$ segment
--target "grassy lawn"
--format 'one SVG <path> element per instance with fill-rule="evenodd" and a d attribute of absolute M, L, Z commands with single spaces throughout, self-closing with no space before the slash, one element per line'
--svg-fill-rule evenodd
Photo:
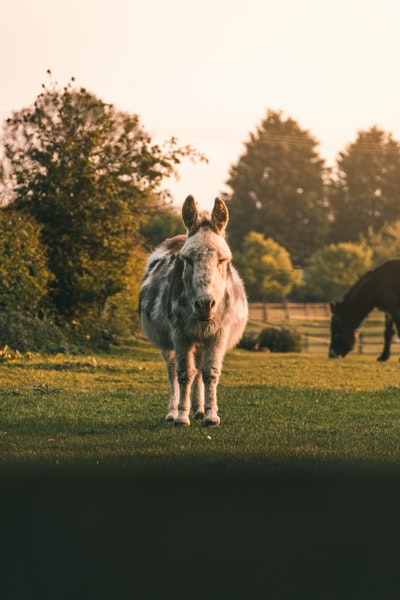
<path fill-rule="evenodd" d="M 164 421 L 168 400 L 166 375 L 158 352 L 143 341 L 110 354 L 93 357 L 43 356 L 23 357 L 0 363 L 0 557 L 1 561 L 0 598 L 7 600 L 111 599 L 122 600 L 202 600 L 289 599 L 320 600 L 397 599 L 400 586 L 398 541 L 400 533 L 400 366 L 396 357 L 384 364 L 376 362 L 376 355 L 349 355 L 345 360 L 329 361 L 325 352 L 282 355 L 235 350 L 227 356 L 219 390 L 221 427 L 206 428 L 194 420 L 190 428 L 176 428 Z"/>
<path fill-rule="evenodd" d="M 275 470 L 302 463 L 317 468 L 331 460 L 375 467 L 400 465 L 400 369 L 396 358 L 382 365 L 371 356 L 352 355 L 341 361 L 329 361 L 325 356 L 312 354 L 283 355 L 235 350 L 227 356 L 219 390 L 221 424 L 219 428 L 207 428 L 194 420 L 190 428 L 176 428 L 164 421 L 168 400 L 167 382 L 163 364 L 157 351 L 143 342 L 119 354 L 90 357 L 24 357 L 0 364 L 0 464 L 51 465 L 119 466 L 192 468 L 194 458 L 199 466 L 222 464 L 224 468 L 243 466 L 254 468 L 269 466 Z"/>

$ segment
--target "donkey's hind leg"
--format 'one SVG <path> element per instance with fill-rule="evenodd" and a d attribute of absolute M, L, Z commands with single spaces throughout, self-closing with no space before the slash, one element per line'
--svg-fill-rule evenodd
<path fill-rule="evenodd" d="M 166 417 L 166 421 L 174 421 L 178 413 L 179 391 L 179 387 L 177 378 L 175 357 L 175 353 L 172 349 L 167 351 L 163 351 L 161 352 L 164 359 L 168 376 L 170 393 L 170 400 L 169 402 L 168 413 Z"/>

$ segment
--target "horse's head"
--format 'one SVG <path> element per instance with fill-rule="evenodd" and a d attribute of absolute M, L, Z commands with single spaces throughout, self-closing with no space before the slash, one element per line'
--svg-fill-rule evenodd
<path fill-rule="evenodd" d="M 332 316 L 331 321 L 331 340 L 329 350 L 329 358 L 337 358 L 344 357 L 354 348 L 356 341 L 356 335 L 355 328 L 348 323 L 341 313 L 341 303 L 338 302 L 330 304 Z"/>
<path fill-rule="evenodd" d="M 184 284 L 194 318 L 200 321 L 209 321 L 214 319 L 224 297 L 229 263 L 232 257 L 230 249 L 224 238 L 225 229 L 228 222 L 228 211 L 224 202 L 216 197 L 211 216 L 207 213 L 199 214 L 195 201 L 192 196 L 188 196 L 183 204 L 182 217 L 187 230 L 187 239 L 181 250 L 180 255 L 184 262 L 183 273 Z"/>

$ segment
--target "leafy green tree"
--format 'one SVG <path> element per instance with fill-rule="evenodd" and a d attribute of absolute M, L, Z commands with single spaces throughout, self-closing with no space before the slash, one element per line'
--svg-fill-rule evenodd
<path fill-rule="evenodd" d="M 13 206 L 17 209 L 33 215 L 42 228 L 42 239 L 48 249 L 49 265 L 54 277 L 50 290 L 50 296 L 59 313 L 69 320 L 84 320 L 86 313 L 95 321 L 100 319 L 110 299 L 126 287 L 125 274 L 135 248 L 142 245 L 139 228 L 145 217 L 160 204 L 158 197 L 162 181 L 174 174 L 183 157 L 196 158 L 190 147 L 180 148 L 174 138 L 162 147 L 153 143 L 136 116 L 119 111 L 83 88 L 75 88 L 72 81 L 62 89 L 51 82 L 38 97 L 32 106 L 15 113 L 7 122 L 4 137 L 4 144 L 7 166 L 2 172 L 10 175 L 14 195 Z"/>
<path fill-rule="evenodd" d="M 161 209 L 155 214 L 149 215 L 140 227 L 140 232 L 146 240 L 146 246 L 151 250 L 163 242 L 166 238 L 170 238 L 176 235 L 185 233 L 185 228 L 183 224 L 181 215 L 171 208 L 164 208 L 166 209 Z"/>
<path fill-rule="evenodd" d="M 326 246 L 315 253 L 309 260 L 303 274 L 302 294 L 304 300 L 313 301 L 322 301 L 339 300 L 350 286 L 355 283 L 360 276 L 372 267 L 372 250 L 364 243 L 357 244 L 353 243 L 339 243 Z"/>
<path fill-rule="evenodd" d="M 284 120 L 282 113 L 269 110 L 265 118 L 247 143 L 245 152 L 231 169 L 228 183 L 233 193 L 228 197 L 230 214 L 229 239 L 232 248 L 238 249 L 248 231 L 256 231 L 267 237 L 271 237 L 288 250 L 295 264 L 300 264 L 326 241 L 329 223 L 328 207 L 325 199 L 324 182 L 324 166 L 315 149 L 317 142 L 291 118 Z"/>
<path fill-rule="evenodd" d="M 99 331 L 98 312 L 96 308 L 86 313 L 85 318 L 85 335 L 90 337 L 92 342 L 103 347 L 107 347 L 109 341 L 120 339 L 127 339 L 133 335 L 140 327 L 140 321 L 138 311 L 138 299 L 141 282 L 144 269 L 148 255 L 143 248 L 137 246 L 133 251 L 125 268 L 125 272 L 123 278 L 123 286 L 121 290 L 108 298 L 102 312 L 101 319 L 101 328 Z M 75 321 L 72 324 L 72 332 L 74 330 Z"/>
<path fill-rule="evenodd" d="M 271 238 L 265 239 L 263 235 L 253 231 L 246 235 L 239 251 L 235 252 L 234 257 L 235 263 L 244 281 L 247 293 L 254 300 L 259 299 L 270 300 L 287 296 L 295 284 L 299 283 L 299 271 L 293 268 L 289 254 L 286 250 Z"/>
<path fill-rule="evenodd" d="M 0 208 L 0 306 L 5 309 L 35 314 L 40 308 L 44 308 L 44 302 L 47 291 L 47 287 L 51 276 L 47 263 L 46 250 L 40 239 L 40 228 L 33 218 L 26 214 L 5 208 Z"/>
<path fill-rule="evenodd" d="M 391 134 L 383 131 L 375 126 L 366 131 L 360 131 L 355 141 L 349 145 L 339 155 L 335 180 L 331 182 L 330 188 L 331 192 L 330 197 L 334 218 L 332 226 L 331 240 L 335 242 L 342 241 L 357 241 L 361 234 L 367 234 L 370 227 L 374 232 L 383 227 L 384 223 L 400 219 L 400 143 L 394 140 Z"/>
<path fill-rule="evenodd" d="M 379 231 L 374 232 L 371 226 L 366 234 L 368 235 L 362 237 L 363 241 L 371 248 L 373 255 L 373 262 L 376 266 L 391 259 L 400 257 L 400 220 L 399 220 L 385 224 Z"/>

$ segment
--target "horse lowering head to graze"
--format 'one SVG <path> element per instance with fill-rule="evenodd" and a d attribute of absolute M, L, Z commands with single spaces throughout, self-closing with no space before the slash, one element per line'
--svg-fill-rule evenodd
<path fill-rule="evenodd" d="M 338 302 L 330 304 L 332 316 L 331 319 L 331 341 L 329 351 L 329 358 L 336 358 L 345 357 L 354 348 L 357 338 L 355 328 L 346 319 L 346 314 L 342 315 L 342 304 Z"/>
<path fill-rule="evenodd" d="M 331 303 L 331 340 L 329 350 L 329 358 L 345 357 L 354 347 L 356 340 L 356 330 L 367 315 L 375 308 L 385 312 L 384 348 L 378 360 L 385 361 L 390 357 L 390 350 L 391 342 L 395 332 L 395 325 L 400 335 L 400 260 L 390 260 L 363 275 L 348 291 L 341 302 Z"/>
<path fill-rule="evenodd" d="M 170 387 L 170 402 L 166 419 L 178 425 L 190 425 L 189 413 L 191 405 L 196 419 L 204 418 L 205 425 L 219 425 L 217 398 L 217 388 L 225 353 L 236 345 L 242 336 L 248 317 L 247 299 L 242 281 L 231 262 L 232 256 L 224 235 L 228 220 L 228 211 L 224 202 L 217 197 L 211 215 L 206 212 L 200 214 L 193 196 L 187 196 L 182 209 L 182 218 L 187 230 L 187 235 L 180 235 L 163 242 L 149 257 L 140 292 L 139 307 L 143 329 L 150 340 L 160 349 L 166 365 Z"/>

